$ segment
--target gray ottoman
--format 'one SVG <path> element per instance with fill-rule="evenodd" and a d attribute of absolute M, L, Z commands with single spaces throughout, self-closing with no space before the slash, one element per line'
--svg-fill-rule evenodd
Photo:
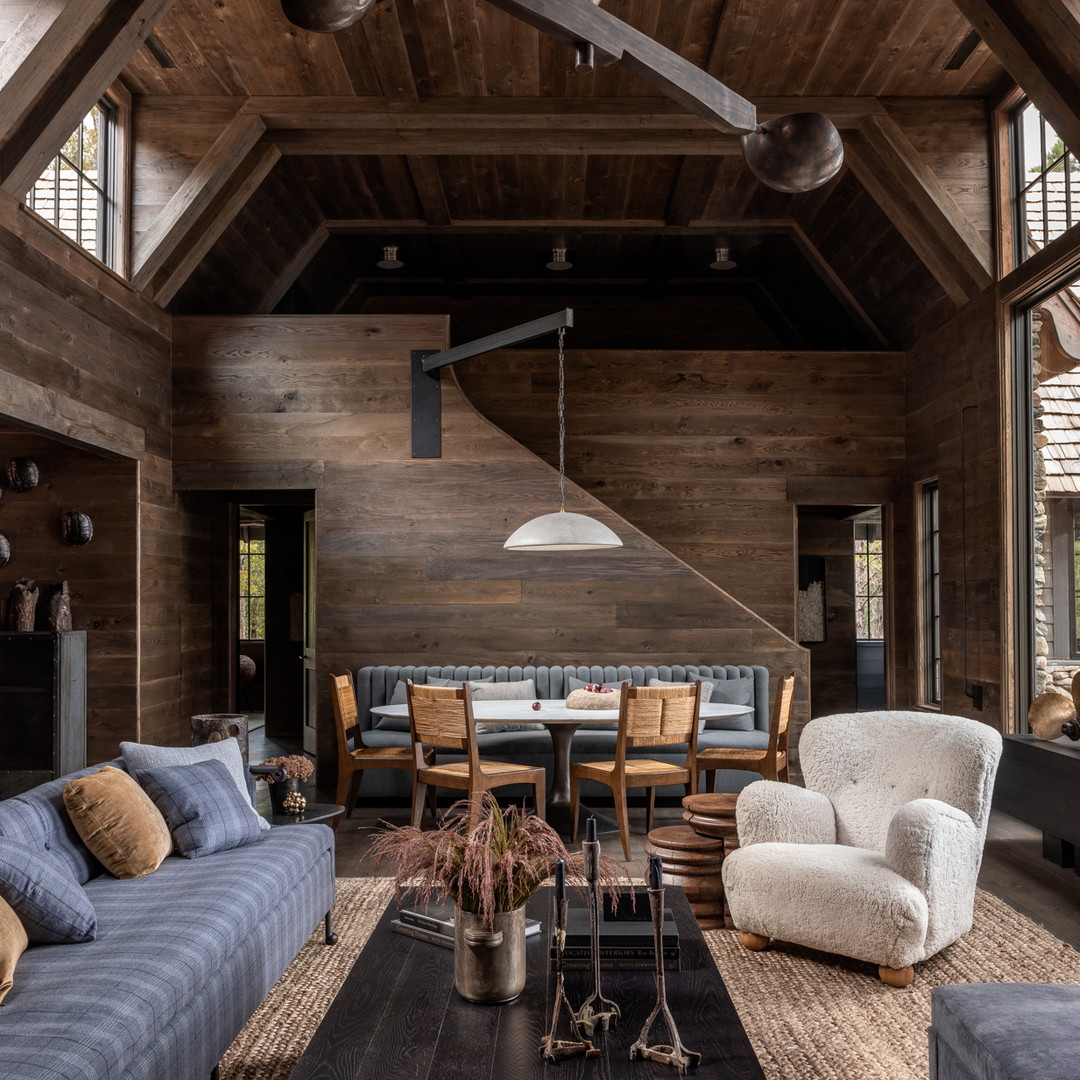
<path fill-rule="evenodd" d="M 1076 1022 L 1080 1014 L 1080 986 L 1022 983 L 977 983 L 942 986 L 932 989 L 929 1037 L 930 1080 L 1071 1080 L 1080 1078 L 1080 1036 Z"/>

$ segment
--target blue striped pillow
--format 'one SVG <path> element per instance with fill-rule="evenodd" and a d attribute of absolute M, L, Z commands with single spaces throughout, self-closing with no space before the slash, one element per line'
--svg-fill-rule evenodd
<path fill-rule="evenodd" d="M 164 816 L 179 854 L 190 859 L 245 845 L 259 839 L 262 833 L 249 802 L 239 792 L 227 767 L 218 760 L 208 760 L 187 765 L 161 767 L 137 772 L 135 777 Z"/>

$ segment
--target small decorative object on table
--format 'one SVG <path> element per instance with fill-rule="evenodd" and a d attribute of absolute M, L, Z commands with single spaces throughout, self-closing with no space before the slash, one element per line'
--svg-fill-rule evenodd
<path fill-rule="evenodd" d="M 39 592 L 35 580 L 23 577 L 17 580 L 10 596 L 8 609 L 9 629 L 16 631 L 29 632 L 35 629 L 36 607 L 39 597 Z"/>
<path fill-rule="evenodd" d="M 557 832 L 547 823 L 513 805 L 503 810 L 488 791 L 477 800 L 462 800 L 452 807 L 437 830 L 425 832 L 416 827 L 388 827 L 372 844 L 376 873 L 385 859 L 397 863 L 396 881 L 399 897 L 404 886 L 412 890 L 418 903 L 425 906 L 432 900 L 453 900 L 455 904 L 455 986 L 462 998 L 479 1003 L 499 1003 L 515 999 L 525 984 L 525 903 L 554 871 L 557 860 L 564 859 L 579 883 L 584 879 L 580 857 L 569 856 Z M 611 890 L 628 877 L 620 864 L 608 859 L 600 868 L 603 882 Z"/>
<path fill-rule="evenodd" d="M 268 766 L 279 766 L 285 769 L 286 777 L 284 782 L 276 783 L 269 777 L 257 775 L 256 780 L 265 780 L 269 785 L 269 790 L 273 811 L 278 814 L 295 813 L 285 808 L 284 801 L 289 793 L 299 793 L 299 786 L 310 778 L 314 770 L 314 765 L 309 759 L 301 755 L 287 755 L 267 759 L 261 764 Z"/>
<path fill-rule="evenodd" d="M 72 627 L 72 618 L 69 589 L 67 580 L 50 585 L 49 608 L 48 619 L 52 630 L 58 632 L 70 631 Z"/>
<path fill-rule="evenodd" d="M 618 1022 L 621 1012 L 618 1004 L 604 997 L 601 992 L 600 979 L 599 913 L 601 898 L 599 881 L 600 871 L 600 846 L 597 838 L 596 819 L 591 815 L 586 821 L 586 838 L 581 849 L 589 892 L 590 946 L 593 981 L 593 991 L 574 1015 L 577 1022 L 590 1037 L 598 1026 L 605 1031 Z"/>
<path fill-rule="evenodd" d="M 701 1059 L 701 1055 L 684 1047 L 667 1003 L 664 968 L 662 961 L 662 934 L 664 899 L 664 890 L 662 876 L 662 861 L 659 855 L 649 855 L 649 896 L 653 921 L 656 956 L 656 974 L 657 996 L 656 1004 L 646 1021 L 637 1040 L 632 1046 L 630 1052 L 630 1059 L 647 1058 L 676 1067 L 680 1074 L 685 1073 L 690 1065 L 697 1065 Z M 648 1044 L 648 1035 L 654 1021 L 661 1012 L 668 1027 L 671 1044 Z"/>
<path fill-rule="evenodd" d="M 572 691 L 565 700 L 565 706 L 570 709 L 595 710 L 609 710 L 619 708 L 620 694 L 610 687 L 602 683 L 589 684 L 584 687 Z"/>
<path fill-rule="evenodd" d="M 556 944 L 556 994 L 548 1034 L 541 1039 L 541 1048 L 544 1058 L 551 1060 L 580 1055 L 598 1056 L 600 1052 L 594 1045 L 582 1036 L 579 1023 L 566 996 L 562 958 L 566 935 L 567 901 L 565 887 L 565 861 L 560 859 L 555 864 L 555 885 L 553 901 L 553 934 Z M 558 1039 L 557 1034 L 560 1015 L 564 1010 L 567 1015 L 573 1038 L 568 1040 Z"/>
<path fill-rule="evenodd" d="M 294 816 L 298 816 L 303 813 L 307 805 L 307 801 L 304 795 L 297 791 L 287 791 L 282 801 L 283 808 L 285 812 Z"/>

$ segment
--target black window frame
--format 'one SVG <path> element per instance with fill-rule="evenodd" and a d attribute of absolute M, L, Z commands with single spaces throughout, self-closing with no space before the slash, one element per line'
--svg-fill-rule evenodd
<path fill-rule="evenodd" d="M 918 484 L 919 528 L 919 563 L 921 590 L 920 635 L 922 666 L 921 688 L 924 705 L 938 707 L 942 705 L 941 608 L 940 485 L 936 478 Z"/>

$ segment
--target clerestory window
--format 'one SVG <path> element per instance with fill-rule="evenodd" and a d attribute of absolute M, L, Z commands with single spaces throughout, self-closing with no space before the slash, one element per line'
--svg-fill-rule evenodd
<path fill-rule="evenodd" d="M 28 207 L 106 265 L 115 266 L 118 247 L 117 168 L 117 107 L 103 98 L 90 111 L 76 130 L 72 133 L 27 194 L 26 203 Z"/>

